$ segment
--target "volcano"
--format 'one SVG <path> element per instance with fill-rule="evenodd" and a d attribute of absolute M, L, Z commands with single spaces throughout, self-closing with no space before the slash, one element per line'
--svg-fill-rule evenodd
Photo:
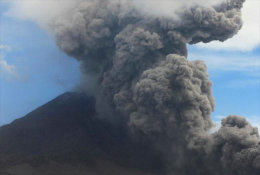
<path fill-rule="evenodd" d="M 68 92 L 63 94 L 46 104 L 33 111 L 27 115 L 10 123 L 0 128 L 0 174 L 3 175 L 63 175 L 83 175 L 87 174 L 100 175 L 118 175 L 122 174 L 127 175 L 131 175 L 162 174 L 164 169 L 160 154 L 147 139 L 135 139 L 128 133 L 123 124 L 116 124 L 103 118 L 101 119 L 95 109 L 95 98 L 81 93 Z"/>

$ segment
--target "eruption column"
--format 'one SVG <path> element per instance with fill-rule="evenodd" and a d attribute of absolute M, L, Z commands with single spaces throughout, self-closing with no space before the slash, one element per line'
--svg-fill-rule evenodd
<path fill-rule="evenodd" d="M 144 13 L 138 2 L 131 0 L 82 0 L 67 14 L 55 19 L 51 26 L 57 43 L 61 50 L 80 61 L 83 74 L 92 79 L 91 89 L 98 100 L 97 109 L 104 104 L 126 121 L 126 125 L 134 137 L 145 136 L 152 140 L 156 148 L 162 152 L 169 174 L 218 175 L 260 175 L 260 152 L 258 129 L 251 126 L 244 118 L 237 116 L 230 116 L 222 121 L 222 126 L 219 131 L 210 135 L 207 131 L 213 126 L 210 115 L 214 108 L 214 102 L 211 89 L 212 84 L 209 80 L 205 64 L 200 61 L 188 62 L 186 44 L 194 44 L 200 42 L 209 42 L 213 40 L 224 41 L 236 34 L 242 25 L 240 10 L 244 0 L 227 0 L 216 3 L 200 3 L 196 0 L 183 3 L 173 0 L 170 4 L 177 4 L 168 15 L 153 13 Z M 83 88 L 90 86 L 82 83 Z"/>

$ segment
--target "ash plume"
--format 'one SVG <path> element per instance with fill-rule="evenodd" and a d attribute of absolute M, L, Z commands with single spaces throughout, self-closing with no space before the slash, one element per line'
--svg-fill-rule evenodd
<path fill-rule="evenodd" d="M 82 83 L 82 88 L 90 89 L 98 100 L 96 109 L 100 109 L 104 106 L 124 120 L 129 130 L 135 138 L 146 137 L 153 141 L 154 147 L 162 152 L 167 170 L 167 174 L 176 175 L 188 174 L 199 175 L 205 174 L 218 175 L 257 175 L 260 171 L 260 152 L 258 129 L 251 126 L 242 116 L 230 116 L 223 120 L 221 128 L 211 135 L 208 131 L 213 125 L 210 115 L 214 108 L 214 100 L 211 89 L 212 84 L 208 76 L 206 66 L 202 61 L 187 61 L 187 44 L 194 44 L 200 42 L 209 42 L 215 40 L 224 41 L 236 34 L 242 25 L 240 10 L 245 0 L 227 0 L 216 3 L 200 3 L 204 1 L 188 1 L 184 3 L 177 1 L 168 1 L 175 6 L 165 14 L 161 15 L 157 13 L 147 12 L 134 0 L 81 0 L 67 13 L 55 19 L 51 24 L 51 29 L 58 45 L 64 52 L 78 60 L 81 64 L 81 70 L 85 77 L 90 77 L 92 85 Z"/>

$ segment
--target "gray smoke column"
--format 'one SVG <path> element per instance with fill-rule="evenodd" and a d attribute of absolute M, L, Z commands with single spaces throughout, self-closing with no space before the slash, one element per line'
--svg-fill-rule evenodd
<path fill-rule="evenodd" d="M 56 19 L 51 26 L 55 38 L 60 49 L 80 61 L 83 74 L 91 80 L 91 85 L 82 83 L 82 86 L 91 90 L 98 100 L 97 110 L 105 106 L 125 120 L 130 131 L 136 139 L 141 135 L 151 139 L 157 149 L 161 151 L 165 158 L 165 164 L 170 175 L 185 175 L 189 174 L 198 175 L 259 175 L 260 169 L 260 156 L 259 137 L 257 129 L 251 126 L 243 117 L 235 116 L 230 116 L 222 121 L 222 127 L 215 133 L 209 134 L 208 130 L 213 126 L 210 116 L 214 108 L 214 100 L 212 96 L 211 85 L 205 65 L 202 61 L 188 61 L 186 45 L 201 42 L 209 42 L 213 40 L 224 41 L 236 34 L 242 25 L 240 10 L 245 0 L 227 0 L 216 3 L 207 3 L 203 1 L 188 1 L 182 6 L 180 2 L 173 0 L 171 4 L 177 4 L 167 15 L 159 15 L 158 13 L 148 12 L 133 0 L 80 0 L 77 5 L 66 14 Z"/>

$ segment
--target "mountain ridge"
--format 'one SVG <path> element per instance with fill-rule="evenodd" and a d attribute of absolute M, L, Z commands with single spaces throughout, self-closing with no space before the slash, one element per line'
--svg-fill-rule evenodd
<path fill-rule="evenodd" d="M 69 92 L 61 95 L 49 102 L 31 112 L 24 117 L 18 119 L 7 125 L 0 127 L 0 173 L 8 172 L 22 165 L 26 167 L 31 167 L 33 173 L 38 172 L 37 168 L 47 165 L 57 164 L 62 167 L 67 167 L 77 165 L 90 168 L 101 163 L 102 161 L 112 165 L 107 167 L 106 174 L 110 171 L 113 174 L 111 169 L 118 169 L 123 168 L 135 170 L 152 173 L 163 169 L 160 159 L 160 154 L 156 152 L 148 140 L 139 142 L 130 136 L 124 126 L 116 125 L 112 124 L 108 121 L 99 118 L 95 108 L 95 98 L 81 93 Z M 55 169 L 56 175 L 59 170 Z M 154 155 L 149 154 L 154 151 Z"/>

